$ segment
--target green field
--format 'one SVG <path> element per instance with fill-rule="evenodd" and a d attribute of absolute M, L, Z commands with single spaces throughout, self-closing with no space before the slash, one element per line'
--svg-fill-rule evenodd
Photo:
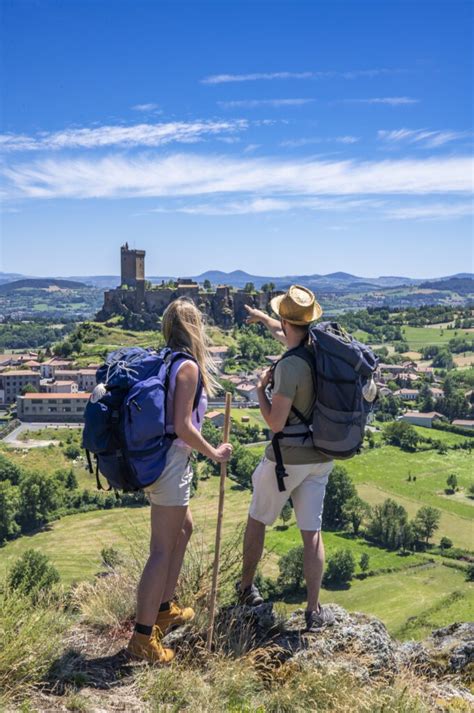
<path fill-rule="evenodd" d="M 460 329 L 438 329 L 430 327 L 419 327 L 403 326 L 401 329 L 404 339 L 408 342 L 411 350 L 418 350 L 422 347 L 429 345 L 433 345 L 442 346 L 447 344 L 451 339 L 458 338 L 463 338 L 472 341 L 474 337 L 474 332 Z"/>

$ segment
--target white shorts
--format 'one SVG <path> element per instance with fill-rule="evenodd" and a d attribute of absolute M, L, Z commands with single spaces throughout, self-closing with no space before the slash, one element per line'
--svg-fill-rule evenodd
<path fill-rule="evenodd" d="M 324 499 L 328 478 L 334 466 L 334 461 L 314 464 L 294 465 L 284 465 L 288 475 L 284 479 L 286 489 L 283 493 L 279 491 L 275 471 L 275 463 L 264 457 L 257 466 L 252 476 L 253 492 L 249 513 L 252 518 L 266 525 L 272 525 L 280 514 L 282 509 L 291 495 L 299 530 L 316 531 L 321 530 Z"/>
<path fill-rule="evenodd" d="M 143 488 L 150 503 L 163 506 L 187 506 L 189 503 L 193 472 L 190 462 L 191 448 L 180 446 L 173 443 L 168 451 L 164 470 L 157 480 L 152 484 Z"/>

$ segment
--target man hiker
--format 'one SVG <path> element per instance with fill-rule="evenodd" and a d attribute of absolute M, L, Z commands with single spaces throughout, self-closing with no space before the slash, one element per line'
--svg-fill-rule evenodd
<path fill-rule="evenodd" d="M 236 586 L 240 604 L 256 606 L 264 601 L 253 581 L 263 551 L 266 526 L 274 524 L 286 502 L 291 497 L 304 547 L 304 574 L 307 590 L 307 607 L 305 613 L 307 629 L 311 630 L 335 622 L 332 613 L 320 605 L 319 596 L 324 564 L 324 549 L 321 531 L 323 504 L 327 481 L 334 464 L 333 460 L 315 449 L 307 433 L 301 436 L 283 439 L 280 448 L 286 475 L 282 480 L 285 490 L 281 490 L 277 479 L 275 450 L 270 443 L 252 476 L 253 492 L 244 539 L 242 579 Z M 311 418 L 315 399 L 315 374 L 309 361 L 292 352 L 277 362 L 276 367 L 265 372 L 257 387 L 259 405 L 263 417 L 274 434 L 280 433 L 285 426 L 300 425 L 299 431 L 306 431 L 297 413 L 306 419 Z M 322 310 L 311 290 L 293 284 L 286 293 L 271 300 L 271 308 L 279 317 L 279 321 L 259 310 L 248 307 L 248 323 L 263 323 L 272 335 L 286 346 L 288 351 L 303 347 L 311 354 L 308 342 L 309 325 L 321 316 Z M 267 398 L 266 387 L 272 385 L 272 399 Z"/>

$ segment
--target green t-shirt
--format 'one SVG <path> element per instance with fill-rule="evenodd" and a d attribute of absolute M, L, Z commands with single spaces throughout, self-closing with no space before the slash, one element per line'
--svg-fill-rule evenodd
<path fill-rule="evenodd" d="M 314 407 L 315 396 L 313 378 L 309 364 L 300 357 L 293 355 L 279 361 L 274 372 L 274 381 L 273 394 L 279 394 L 292 399 L 292 405 L 306 417 L 310 416 Z M 281 445 L 281 450 L 284 464 L 293 465 L 328 462 L 332 459 L 311 447 Z M 274 448 L 269 444 L 266 449 L 265 454 L 268 459 L 275 462 Z M 290 412 L 289 421 L 290 425 L 302 423 L 294 414 Z"/>

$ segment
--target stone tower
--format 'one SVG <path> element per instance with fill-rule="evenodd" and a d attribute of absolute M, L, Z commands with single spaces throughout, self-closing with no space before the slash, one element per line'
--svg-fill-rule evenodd
<path fill-rule="evenodd" d="M 127 243 L 121 247 L 121 285 L 126 285 L 133 288 L 140 288 L 144 289 L 145 273 L 145 250 L 130 250 Z"/>

